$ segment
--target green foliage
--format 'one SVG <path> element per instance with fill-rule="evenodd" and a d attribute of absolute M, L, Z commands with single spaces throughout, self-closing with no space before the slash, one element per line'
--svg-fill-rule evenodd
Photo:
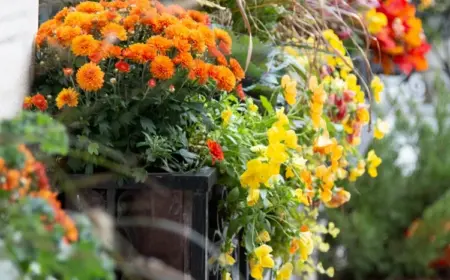
<path fill-rule="evenodd" d="M 406 116 L 398 111 L 396 124 L 390 136 L 374 145 L 383 161 L 376 179 L 365 176 L 352 187 L 352 198 L 344 209 L 327 211 L 330 219 L 336 223 L 341 230 L 341 234 L 336 241 L 346 247 L 347 265 L 340 269 L 340 279 L 366 279 L 373 278 L 380 279 L 410 276 L 424 276 L 433 273 L 428 264 L 440 257 L 444 249 L 450 242 L 450 234 L 445 228 L 445 224 L 450 218 L 449 208 L 450 198 L 448 183 L 450 179 L 450 151 L 447 146 L 450 135 L 449 116 L 450 95 L 443 83 L 438 81 L 435 86 L 438 93 L 434 117 L 438 125 L 434 130 L 420 113 Z M 419 153 L 415 169 L 410 175 L 403 175 L 402 170 L 396 163 L 398 147 L 394 145 L 396 136 L 403 133 Z M 406 234 L 414 221 L 419 221 L 419 228 L 407 239 Z M 335 267 L 339 268 L 339 261 L 334 258 Z"/>

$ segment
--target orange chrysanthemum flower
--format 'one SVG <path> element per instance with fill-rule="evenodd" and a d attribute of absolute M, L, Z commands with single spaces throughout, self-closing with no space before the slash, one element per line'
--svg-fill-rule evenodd
<path fill-rule="evenodd" d="M 231 53 L 232 44 L 232 40 L 229 34 L 224 30 L 216 28 L 215 30 L 214 28 L 214 33 L 216 38 L 219 42 L 219 47 L 221 51 L 225 54 L 227 54 Z"/>
<path fill-rule="evenodd" d="M 211 46 L 215 46 L 215 37 L 214 33 L 209 27 L 204 25 L 200 25 L 197 30 L 202 34 L 205 42 L 208 47 Z"/>
<path fill-rule="evenodd" d="M 98 50 L 99 46 L 100 46 L 100 42 L 94 39 L 95 38 L 91 35 L 82 35 L 75 37 L 72 41 L 72 43 L 71 48 L 73 53 L 78 56 L 87 56 L 91 55 Z"/>
<path fill-rule="evenodd" d="M 127 33 L 125 29 L 122 25 L 113 22 L 106 25 L 106 26 L 102 28 L 101 33 L 105 39 L 109 40 L 113 40 L 117 39 L 121 41 L 127 40 Z"/>
<path fill-rule="evenodd" d="M 230 67 L 233 73 L 238 81 L 242 80 L 245 77 L 245 73 L 241 66 L 237 60 L 233 58 L 230 58 Z"/>
<path fill-rule="evenodd" d="M 189 16 L 195 21 L 199 23 L 207 25 L 208 23 L 209 25 L 209 19 L 208 15 L 198 11 L 194 10 L 189 10 L 188 13 Z"/>
<path fill-rule="evenodd" d="M 130 45 L 126 50 L 123 51 L 123 55 L 127 58 L 139 63 L 144 63 L 155 58 L 157 53 L 155 49 L 153 49 L 147 44 L 139 43 L 138 43 Z"/>
<path fill-rule="evenodd" d="M 188 28 L 193 30 L 197 28 L 199 25 L 198 23 L 190 18 L 187 17 L 181 20 L 181 24 L 187 27 Z"/>
<path fill-rule="evenodd" d="M 159 35 L 155 36 L 150 37 L 147 41 L 147 44 L 151 46 L 149 47 L 156 49 L 158 52 L 159 50 L 159 54 L 164 55 L 173 45 L 173 44 L 172 40 L 166 38 Z"/>
<path fill-rule="evenodd" d="M 180 52 L 189 52 L 191 48 L 191 46 L 187 40 L 178 38 L 174 38 L 176 39 L 173 39 L 173 44 L 176 49 Z"/>
<path fill-rule="evenodd" d="M 92 21 L 95 15 L 81 12 L 72 12 L 68 14 L 67 15 L 64 20 L 64 24 L 70 26 L 77 26 L 81 27 L 84 31 L 88 32 L 91 30 L 92 26 Z"/>
<path fill-rule="evenodd" d="M 151 74 L 156 78 L 164 80 L 170 79 L 173 75 L 175 71 L 174 66 L 174 64 L 169 57 L 165 56 L 157 56 L 151 63 L 150 68 Z"/>
<path fill-rule="evenodd" d="M 80 12 L 91 13 L 95 13 L 100 12 L 104 10 L 104 8 L 101 4 L 96 2 L 86 1 L 87 2 L 82 2 L 76 6 L 76 10 Z"/>
<path fill-rule="evenodd" d="M 194 60 L 192 56 L 189 52 L 181 52 L 173 59 L 173 63 L 178 64 L 187 69 L 191 69 L 190 68 L 192 65 Z"/>
<path fill-rule="evenodd" d="M 234 75 L 230 69 L 224 66 L 218 65 L 220 66 L 213 66 L 215 71 L 212 77 L 216 82 L 219 89 L 224 90 L 229 92 L 233 90 L 236 85 L 236 79 Z"/>
<path fill-rule="evenodd" d="M 123 21 L 124 28 L 130 31 L 134 30 L 136 24 L 139 22 L 140 18 L 138 15 L 130 15 L 126 17 L 125 17 Z"/>
<path fill-rule="evenodd" d="M 104 79 L 104 74 L 100 67 L 94 63 L 90 62 L 83 65 L 78 71 L 76 75 L 76 80 L 80 87 L 82 89 L 86 91 L 97 91 L 103 87 Z"/>
<path fill-rule="evenodd" d="M 58 12 L 57 13 L 54 17 L 54 19 L 58 21 L 62 21 L 67 15 L 69 12 L 69 8 L 65 7 L 63 9 Z"/>
<path fill-rule="evenodd" d="M 165 37 L 169 38 L 170 39 L 182 39 L 187 40 L 189 37 L 190 29 L 183 25 L 179 23 L 177 24 L 175 24 L 171 25 L 165 29 L 164 33 Z"/>
<path fill-rule="evenodd" d="M 66 88 L 62 90 L 61 90 L 56 99 L 56 104 L 58 108 L 59 109 L 60 109 L 66 105 L 70 107 L 76 107 L 78 104 L 78 100 L 79 94 L 72 88 Z"/>
<path fill-rule="evenodd" d="M 209 65 L 202 60 L 198 59 L 195 59 L 190 70 L 188 77 L 189 79 L 194 80 L 198 79 L 198 83 L 201 84 L 205 84 L 208 79 Z"/>
<path fill-rule="evenodd" d="M 39 110 L 44 111 L 48 108 L 48 103 L 44 96 L 42 94 L 38 93 L 39 94 L 34 95 L 31 100 L 34 106 L 39 109 Z"/>
<path fill-rule="evenodd" d="M 52 35 L 52 34 L 57 27 L 58 26 L 58 22 L 56 20 L 52 19 L 45 22 L 40 26 L 36 36 L 36 44 L 39 46 L 46 40 L 48 36 Z"/>
<path fill-rule="evenodd" d="M 61 26 L 56 29 L 56 37 L 57 37 L 60 44 L 66 47 L 69 46 L 74 38 L 82 34 L 82 30 L 80 27 L 76 26 L 75 27 L 69 26 Z"/>
<path fill-rule="evenodd" d="M 203 53 L 206 49 L 206 45 L 202 33 L 196 30 L 191 30 L 190 34 L 189 35 L 189 41 L 191 44 L 193 50 L 199 53 Z"/>

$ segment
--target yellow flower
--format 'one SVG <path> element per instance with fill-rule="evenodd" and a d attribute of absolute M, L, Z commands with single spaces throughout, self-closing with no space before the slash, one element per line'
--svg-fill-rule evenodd
<path fill-rule="evenodd" d="M 264 268 L 254 260 L 252 260 L 254 259 L 250 260 L 250 273 L 253 278 L 259 280 L 263 278 L 263 272 Z"/>
<path fill-rule="evenodd" d="M 286 171 L 285 175 L 286 179 L 288 179 L 294 177 L 295 175 L 292 168 L 288 166 L 286 169 Z"/>
<path fill-rule="evenodd" d="M 352 169 L 350 172 L 349 181 L 353 182 L 356 181 L 357 178 L 361 176 L 365 173 L 365 162 L 362 160 L 361 159 L 358 163 L 357 167 Z"/>
<path fill-rule="evenodd" d="M 293 149 L 297 148 L 298 144 L 297 143 L 298 139 L 296 134 L 295 131 L 291 130 L 288 130 L 285 135 L 285 143 L 287 147 Z"/>
<path fill-rule="evenodd" d="M 299 188 L 295 190 L 294 193 L 296 197 L 298 202 L 302 203 L 307 206 L 311 205 L 310 204 L 308 197 L 305 195 L 302 189 Z"/>
<path fill-rule="evenodd" d="M 379 119 L 378 118 L 374 132 L 374 137 L 377 139 L 382 139 L 387 132 L 389 131 L 389 127 L 387 123 L 388 122 L 383 121 Z"/>
<path fill-rule="evenodd" d="M 56 99 L 56 104 L 58 108 L 59 109 L 60 109 L 66 105 L 70 107 L 76 107 L 78 104 L 78 100 L 79 94 L 72 88 L 64 88 L 58 95 Z"/>
<path fill-rule="evenodd" d="M 231 254 L 225 253 L 220 254 L 220 255 L 218 260 L 221 266 L 230 266 L 234 264 L 235 263 L 235 259 L 230 255 Z"/>
<path fill-rule="evenodd" d="M 254 250 L 254 254 L 257 259 L 257 262 L 264 268 L 273 268 L 274 266 L 274 261 L 271 254 L 270 253 L 272 252 L 272 248 L 269 246 L 265 244 L 263 244 Z"/>
<path fill-rule="evenodd" d="M 284 144 L 278 143 L 269 144 L 269 145 L 267 149 L 267 156 L 270 160 L 270 162 L 277 164 L 281 164 L 287 161 L 289 157 L 289 156 L 286 151 L 286 147 Z"/>
<path fill-rule="evenodd" d="M 331 190 L 327 188 L 324 188 L 320 190 L 320 197 L 322 201 L 326 203 L 330 201 L 332 198 L 332 194 Z"/>
<path fill-rule="evenodd" d="M 377 168 L 382 162 L 381 158 L 380 158 L 376 155 L 374 150 L 370 150 L 372 151 L 369 151 L 367 159 L 368 165 L 368 172 L 371 177 L 377 177 L 378 173 L 377 172 Z"/>
<path fill-rule="evenodd" d="M 232 116 L 233 113 L 232 112 L 230 108 L 228 108 L 221 113 L 221 117 L 223 121 L 224 125 L 228 125 Z"/>
<path fill-rule="evenodd" d="M 249 187 L 252 189 L 258 189 L 261 183 L 265 183 L 268 179 L 269 178 L 267 173 L 268 171 L 268 165 L 267 163 L 263 163 L 260 159 L 254 159 L 247 162 L 247 167 L 246 171 L 242 174 L 240 178 L 241 184 L 244 187 Z"/>
<path fill-rule="evenodd" d="M 247 198 L 247 205 L 250 206 L 254 206 L 259 200 L 260 194 L 260 190 L 258 189 L 250 189 Z"/>
<path fill-rule="evenodd" d="M 384 85 L 380 78 L 377 76 L 376 76 L 372 79 L 371 84 L 371 88 L 376 102 L 379 103 L 381 99 L 380 95 L 381 93 L 384 89 Z"/>
<path fill-rule="evenodd" d="M 284 140 L 286 135 L 286 130 L 285 132 L 284 128 L 278 126 L 274 126 L 270 128 L 267 133 L 268 135 L 269 144 L 275 144 L 279 143 Z"/>
<path fill-rule="evenodd" d="M 297 91 L 296 89 L 297 83 L 296 81 L 291 79 L 288 75 L 284 75 L 282 78 L 281 83 L 281 85 L 284 90 L 284 95 L 286 102 L 290 105 L 291 105 L 295 104 L 296 100 Z"/>
<path fill-rule="evenodd" d="M 363 107 L 361 107 L 357 109 L 357 113 L 356 111 L 358 121 L 362 122 L 363 123 L 368 123 L 370 119 L 370 116 L 368 111 L 367 108 Z"/>
<path fill-rule="evenodd" d="M 368 31 L 373 35 L 377 35 L 386 25 L 387 27 L 388 21 L 386 15 L 380 12 L 377 12 L 375 8 L 373 8 L 366 13 L 365 17 L 367 21 L 367 25 Z"/>
<path fill-rule="evenodd" d="M 232 280 L 231 276 L 229 272 L 224 272 L 226 273 L 222 273 L 222 280 Z"/>
<path fill-rule="evenodd" d="M 349 74 L 345 79 L 345 81 L 347 85 L 347 89 L 352 91 L 355 92 L 355 100 L 359 103 L 364 103 L 364 93 L 361 89 L 360 85 L 358 85 L 357 77 L 353 74 Z"/>
<path fill-rule="evenodd" d="M 252 112 L 257 112 L 258 110 L 258 106 L 252 103 L 250 105 L 249 103 L 248 109 Z"/>
<path fill-rule="evenodd" d="M 300 233 L 299 244 L 300 259 L 305 262 L 308 258 L 310 254 L 311 255 L 314 249 L 314 243 L 313 241 L 311 232 L 309 230 Z"/>
<path fill-rule="evenodd" d="M 269 233 L 265 230 L 261 232 L 260 232 L 257 238 L 257 242 L 267 242 L 271 240 Z"/>
<path fill-rule="evenodd" d="M 287 116 L 286 116 L 284 112 L 284 108 L 279 108 L 281 109 L 277 109 L 276 114 L 278 120 L 274 124 L 274 126 L 278 127 L 280 129 L 284 129 L 288 124 L 289 126 L 289 120 Z"/>
<path fill-rule="evenodd" d="M 277 275 L 276 280 L 290 280 L 292 273 L 293 269 L 293 265 L 289 262 L 287 263 L 285 263 L 278 271 Z"/>
<path fill-rule="evenodd" d="M 333 278 L 334 276 L 334 274 L 335 272 L 333 267 L 329 267 L 326 271 L 325 273 L 326 273 L 328 277 Z"/>
<path fill-rule="evenodd" d="M 297 56 L 299 55 L 298 51 L 294 48 L 290 46 L 288 46 L 284 48 L 284 51 L 290 55 L 293 56 Z"/>

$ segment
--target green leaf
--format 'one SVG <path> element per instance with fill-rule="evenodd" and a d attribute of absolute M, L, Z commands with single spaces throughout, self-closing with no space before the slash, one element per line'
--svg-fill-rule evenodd
<path fill-rule="evenodd" d="M 99 147 L 98 143 L 92 142 L 90 144 L 89 142 L 88 149 L 88 153 L 92 155 L 98 155 L 99 153 L 98 151 Z"/>
<path fill-rule="evenodd" d="M 273 114 L 274 112 L 273 106 L 272 105 L 268 100 L 266 97 L 262 96 L 260 96 L 260 100 L 262 104 L 265 109 L 269 114 Z"/>
<path fill-rule="evenodd" d="M 142 117 L 141 116 L 140 122 L 143 129 L 149 133 L 156 133 L 155 126 L 152 120 L 148 118 Z"/>
<path fill-rule="evenodd" d="M 239 196 L 240 192 L 238 187 L 233 188 L 228 194 L 227 197 L 228 202 L 231 203 L 232 203 L 238 200 L 239 198 Z"/>

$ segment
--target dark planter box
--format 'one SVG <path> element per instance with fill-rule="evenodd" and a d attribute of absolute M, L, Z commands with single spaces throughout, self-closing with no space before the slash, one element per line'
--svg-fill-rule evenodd
<path fill-rule="evenodd" d="M 217 171 L 212 168 L 204 168 L 196 173 L 175 174 L 165 173 L 150 174 L 145 183 L 130 183 L 118 185 L 116 176 L 112 174 L 106 174 L 100 175 L 92 187 L 78 186 L 77 199 L 73 199 L 73 195 L 64 195 L 64 208 L 82 210 L 81 204 L 76 201 L 84 202 L 91 207 L 101 207 L 114 217 L 118 223 L 118 230 L 141 255 L 158 258 L 173 267 L 190 275 L 195 279 L 208 279 L 208 257 L 206 248 L 208 248 L 208 238 L 214 232 L 217 212 L 217 199 L 210 205 L 213 192 L 213 188 L 217 181 Z M 143 222 L 133 224 L 121 225 L 123 221 L 133 221 L 133 219 L 163 219 L 178 223 L 185 228 L 191 228 L 203 236 L 200 246 L 182 235 L 148 225 Z M 81 179 L 85 176 L 79 176 L 74 179 L 76 185 L 77 179 Z M 210 206 L 212 210 L 216 213 L 210 213 Z"/>

